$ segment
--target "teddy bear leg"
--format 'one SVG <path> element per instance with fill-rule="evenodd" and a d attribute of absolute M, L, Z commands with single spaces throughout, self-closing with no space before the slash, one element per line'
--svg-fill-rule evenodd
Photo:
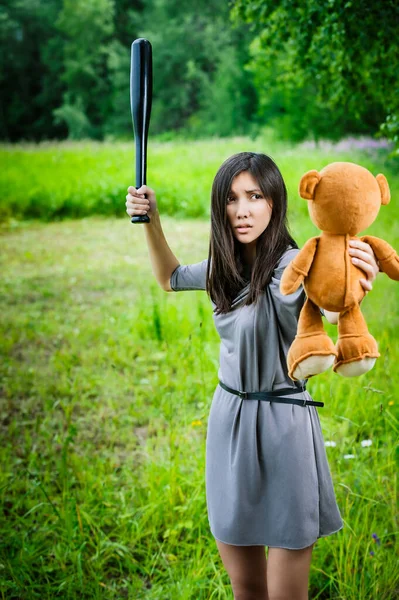
<path fill-rule="evenodd" d="M 338 340 L 336 346 L 338 355 L 333 368 L 334 371 L 345 377 L 351 377 L 360 375 L 365 373 L 372 369 L 375 363 L 376 359 L 380 356 L 376 340 L 371 335 L 368 331 L 367 325 L 358 304 L 339 314 L 338 322 Z"/>
<path fill-rule="evenodd" d="M 324 330 L 321 315 L 319 309 L 312 301 L 307 298 L 299 316 L 297 334 L 288 352 L 287 361 L 290 378 L 294 380 L 302 380 L 323 372 L 332 366 L 337 354 L 333 343 Z"/>

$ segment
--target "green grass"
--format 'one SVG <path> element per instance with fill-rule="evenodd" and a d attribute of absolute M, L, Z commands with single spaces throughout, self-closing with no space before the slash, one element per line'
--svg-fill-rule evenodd
<path fill-rule="evenodd" d="M 232 599 L 229 583 L 207 524 L 204 472 L 206 423 L 212 395 L 217 383 L 219 339 L 213 325 L 210 302 L 204 292 L 164 293 L 157 285 L 151 271 L 142 227 L 130 224 L 124 205 L 129 172 L 114 173 L 120 218 L 97 216 L 51 223 L 10 220 L 1 228 L 1 408 L 0 599 L 102 598 L 110 599 L 175 600 Z M 313 397 L 326 403 L 319 413 L 325 440 L 334 440 L 337 446 L 326 448 L 337 498 L 345 524 L 343 531 L 318 541 L 313 552 L 310 580 L 310 599 L 390 600 L 399 594 L 397 497 L 398 449 L 399 329 L 398 286 L 381 274 L 362 305 L 371 333 L 378 339 L 381 355 L 372 372 L 350 381 L 329 372 L 308 382 Z M 164 205 L 172 187 L 175 205 L 180 201 L 179 180 L 195 193 L 206 208 L 213 174 L 223 157 L 254 144 L 248 140 L 187 144 L 184 173 L 178 168 L 182 146 L 158 145 L 159 172 L 153 174 L 166 238 L 181 263 L 197 262 L 208 255 L 209 220 L 165 216 Z M 315 230 L 308 217 L 306 203 L 295 194 L 297 180 L 304 171 L 344 157 L 279 146 L 274 154 L 290 189 L 290 215 L 293 234 L 301 245 Z M 399 247 L 398 218 L 399 177 L 390 173 L 392 200 L 368 231 Z M 86 181 L 99 182 L 105 157 L 114 155 L 114 166 L 129 148 L 97 146 Z M 362 156 L 355 160 L 383 172 L 384 156 Z M 52 148 L 52 152 L 74 162 L 81 146 Z M 40 150 L 13 149 L 8 151 L 33 157 L 38 165 L 47 163 Z M 33 168 L 24 178 L 26 191 L 30 188 Z M 23 200 L 21 183 L 13 207 Z M 7 192 L 2 189 L 3 204 L 9 206 Z M 360 445 L 365 438 L 373 440 L 370 447 Z M 381 544 L 373 542 L 372 533 L 377 533 Z M 39 188 L 42 175 L 38 172 L 35 185 Z M 328 325 L 329 332 L 334 336 L 336 327 Z"/>
<path fill-rule="evenodd" d="M 0 144 L 0 222 L 16 219 L 39 219 L 46 221 L 103 214 L 121 216 L 121 200 L 125 199 L 128 186 L 134 184 L 134 145 L 126 143 L 99 143 L 89 142 L 44 142 L 40 144 L 8 145 Z M 307 170 L 322 167 L 332 161 L 343 160 L 357 162 L 373 170 L 383 170 L 393 186 L 393 193 L 399 196 L 398 161 L 387 157 L 387 152 L 370 149 L 368 155 L 350 147 L 346 152 L 308 150 L 304 147 L 293 147 L 275 140 L 267 131 L 263 136 L 256 140 L 241 138 L 207 141 L 179 141 L 162 143 L 150 140 L 148 160 L 148 184 L 157 191 L 161 213 L 180 218 L 209 218 L 209 200 L 212 181 L 221 162 L 232 154 L 244 150 L 260 151 L 269 154 L 274 158 L 281 169 L 291 196 L 296 196 L 300 177 Z M 307 214 L 306 202 L 302 202 L 299 211 Z"/>

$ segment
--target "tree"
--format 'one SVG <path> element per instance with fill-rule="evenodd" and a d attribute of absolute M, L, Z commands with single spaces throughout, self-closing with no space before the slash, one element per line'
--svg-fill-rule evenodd
<path fill-rule="evenodd" d="M 387 134 L 397 131 L 397 120 L 399 116 L 399 82 L 398 75 L 399 53 L 398 37 L 399 33 L 399 3 L 395 0 L 371 3 L 366 0 L 329 0 L 325 2 L 313 0 L 232 0 L 232 14 L 235 21 L 250 23 L 255 34 L 252 69 L 261 77 L 263 72 L 267 77 L 274 65 L 279 68 L 275 85 L 280 91 L 290 89 L 304 92 L 311 102 L 313 112 L 318 105 L 321 113 L 327 109 L 332 117 L 337 114 L 346 119 L 350 128 L 367 129 L 375 132 L 381 125 Z M 314 127 L 317 132 L 317 120 Z"/>
<path fill-rule="evenodd" d="M 5 0 L 0 8 L 0 138 L 15 142 L 20 139 L 41 139 L 47 137 L 64 137 L 66 130 L 65 126 L 53 124 L 52 109 L 58 105 L 62 96 L 62 83 L 60 79 L 62 64 L 62 55 L 54 26 L 54 22 L 61 8 L 62 0 Z"/>
<path fill-rule="evenodd" d="M 246 132 L 256 106 L 256 97 L 251 74 L 243 69 L 248 57 L 248 26 L 233 30 L 229 22 L 229 4 L 215 0 L 197 0 L 194 4 L 181 0 L 4 0 L 0 10 L 0 139 L 15 141 L 22 139 L 38 140 L 57 137 L 84 138 L 124 137 L 132 135 L 129 94 L 130 46 L 136 37 L 147 37 L 153 45 L 154 71 L 154 94 L 150 133 L 163 133 L 177 130 L 194 135 L 227 135 Z"/>
<path fill-rule="evenodd" d="M 195 135 L 228 135 L 245 132 L 252 117 L 252 108 L 256 103 L 256 95 L 252 82 L 252 76 L 244 71 L 244 65 L 248 57 L 248 26 L 233 31 L 229 18 L 229 4 L 214 0 L 198 0 L 194 3 L 188 3 L 181 0 L 152 0 L 145 8 L 140 35 L 149 39 L 153 46 L 154 74 L 154 98 L 151 122 L 151 131 L 156 134 L 165 131 L 188 131 Z"/>
<path fill-rule="evenodd" d="M 66 85 L 62 106 L 53 111 L 57 122 L 65 121 L 68 127 L 69 137 L 78 139 L 84 137 L 102 138 L 102 125 L 109 109 L 109 101 L 110 83 L 106 67 L 107 45 L 114 31 L 113 17 L 114 9 L 113 0 L 63 0 L 63 8 L 58 17 L 56 25 L 63 37 L 64 63 L 64 71 L 61 76 L 62 80 Z"/>

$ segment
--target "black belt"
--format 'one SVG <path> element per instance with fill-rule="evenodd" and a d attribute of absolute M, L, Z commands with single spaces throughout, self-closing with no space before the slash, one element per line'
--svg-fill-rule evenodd
<path fill-rule="evenodd" d="M 286 388 L 278 390 L 266 392 L 245 392 L 232 389 L 219 380 L 219 385 L 228 392 L 237 395 L 241 398 L 245 399 L 264 400 L 272 402 L 277 402 L 291 404 L 295 404 L 303 406 L 310 405 L 323 407 L 325 403 L 303 399 L 305 400 L 290 398 L 284 398 L 281 396 L 286 396 L 291 394 L 304 392 L 306 388 Z"/>

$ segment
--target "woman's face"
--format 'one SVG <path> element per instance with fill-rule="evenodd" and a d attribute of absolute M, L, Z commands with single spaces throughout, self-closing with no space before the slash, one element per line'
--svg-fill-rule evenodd
<path fill-rule="evenodd" d="M 231 189 L 228 196 L 226 208 L 228 220 L 232 228 L 233 234 L 237 240 L 244 244 L 250 244 L 255 241 L 263 232 L 267 227 L 271 218 L 272 208 L 272 204 L 271 200 L 264 197 L 258 183 L 248 171 L 243 171 L 233 179 Z"/>

